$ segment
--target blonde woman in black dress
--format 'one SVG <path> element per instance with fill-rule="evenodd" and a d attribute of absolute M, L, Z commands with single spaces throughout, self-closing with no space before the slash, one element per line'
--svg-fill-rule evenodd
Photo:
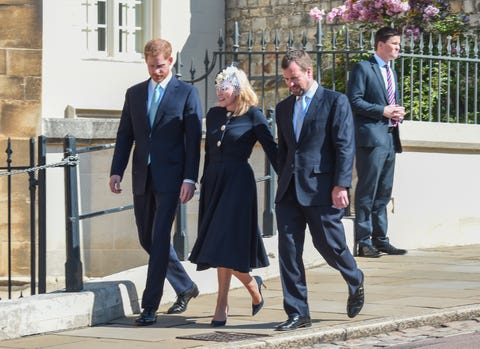
<path fill-rule="evenodd" d="M 215 327 L 225 326 L 228 314 L 228 294 L 232 275 L 238 278 L 246 288 L 252 297 L 252 315 L 256 314 L 263 306 L 264 302 L 261 292 L 262 280 L 259 276 L 250 276 L 251 269 L 266 267 L 269 263 L 258 225 L 256 183 L 253 171 L 248 161 L 255 143 L 259 141 L 272 164 L 276 169 L 276 159 L 277 147 L 266 119 L 260 108 L 256 106 L 258 99 L 244 72 L 234 66 L 229 66 L 216 76 L 216 92 L 219 104 L 208 111 L 206 118 L 205 160 L 200 192 L 198 236 L 189 259 L 197 265 L 197 270 L 204 270 L 212 267 L 217 268 L 218 282 L 218 291 L 217 302 L 211 325 Z"/>

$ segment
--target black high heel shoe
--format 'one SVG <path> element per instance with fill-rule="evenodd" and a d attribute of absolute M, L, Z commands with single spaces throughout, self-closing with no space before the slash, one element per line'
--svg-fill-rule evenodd
<path fill-rule="evenodd" d="M 211 323 L 211 327 L 222 327 L 226 325 L 226 320 L 222 321 L 212 320 Z"/>
<path fill-rule="evenodd" d="M 216 320 L 212 319 L 211 322 L 211 327 L 221 327 L 225 326 L 228 318 L 228 307 L 227 305 L 226 312 L 226 319 L 222 321 L 223 320 Z"/>
<path fill-rule="evenodd" d="M 262 308 L 264 304 L 264 299 L 262 295 L 261 288 L 263 284 L 264 288 L 265 286 L 261 277 L 259 276 L 253 276 L 253 277 L 256 281 L 258 285 L 258 289 L 260 294 L 262 297 L 262 299 L 260 303 L 256 305 L 252 304 L 252 316 L 255 316 Z"/>

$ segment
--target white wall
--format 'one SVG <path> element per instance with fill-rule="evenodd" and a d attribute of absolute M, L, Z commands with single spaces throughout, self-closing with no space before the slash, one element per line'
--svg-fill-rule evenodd
<path fill-rule="evenodd" d="M 416 122 L 405 122 L 401 128 L 401 137 L 405 152 L 397 155 L 393 194 L 393 198 L 389 208 L 389 234 L 392 244 L 409 249 L 442 246 L 448 246 L 480 243 L 480 213 L 478 201 L 480 197 L 480 188 L 478 181 L 480 170 L 480 125 L 463 125 Z"/>
<path fill-rule="evenodd" d="M 142 59 L 132 61 L 94 60 L 87 56 L 83 48 L 83 34 L 81 30 L 84 19 L 82 11 L 81 0 L 49 0 L 43 2 L 43 24 L 42 101 L 42 117 L 47 118 L 62 118 L 67 104 L 77 108 L 98 109 L 122 109 L 125 90 L 130 86 L 149 77 Z M 154 16 L 154 35 L 163 37 L 171 42 L 175 53 L 182 50 L 185 66 L 190 67 L 191 56 L 198 56 L 197 64 L 204 60 L 205 49 L 215 50 L 219 28 L 224 28 L 224 5 L 222 0 L 153 0 L 161 12 Z"/>

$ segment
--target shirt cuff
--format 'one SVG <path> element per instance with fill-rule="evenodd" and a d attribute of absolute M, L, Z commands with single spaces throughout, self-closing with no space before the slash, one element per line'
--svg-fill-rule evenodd
<path fill-rule="evenodd" d="M 188 179 L 184 179 L 183 182 L 194 184 L 196 184 L 196 182 L 192 180 Z"/>

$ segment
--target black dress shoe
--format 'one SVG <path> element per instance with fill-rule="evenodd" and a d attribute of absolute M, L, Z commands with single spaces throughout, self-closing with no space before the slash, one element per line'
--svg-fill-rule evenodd
<path fill-rule="evenodd" d="M 347 303 L 347 314 L 349 318 L 352 318 L 359 314 L 364 304 L 364 288 L 363 284 L 364 280 L 364 276 L 362 272 L 362 280 L 359 287 L 357 289 L 353 294 L 349 296 Z"/>
<path fill-rule="evenodd" d="M 360 245 L 359 247 L 358 256 L 360 257 L 377 258 L 381 256 L 381 252 L 376 248 L 370 245 Z"/>
<path fill-rule="evenodd" d="M 295 330 L 299 328 L 310 327 L 311 325 L 311 321 L 310 317 L 301 317 L 297 315 L 288 318 L 288 320 L 282 323 L 275 328 L 276 331 L 286 331 Z"/>
<path fill-rule="evenodd" d="M 407 253 L 407 250 L 403 249 L 399 249 L 390 244 L 386 244 L 388 245 L 378 246 L 376 246 L 376 249 L 381 252 L 391 255 L 403 255 Z"/>
<path fill-rule="evenodd" d="M 146 308 L 145 308 L 140 315 L 135 321 L 136 325 L 141 326 L 146 326 L 154 324 L 157 320 L 157 318 L 156 309 Z"/>
<path fill-rule="evenodd" d="M 196 284 L 194 284 L 192 288 L 179 295 L 178 296 L 176 302 L 168 309 L 167 314 L 179 314 L 184 312 L 187 308 L 189 301 L 193 298 L 197 297 L 199 294 L 199 290 Z"/>

